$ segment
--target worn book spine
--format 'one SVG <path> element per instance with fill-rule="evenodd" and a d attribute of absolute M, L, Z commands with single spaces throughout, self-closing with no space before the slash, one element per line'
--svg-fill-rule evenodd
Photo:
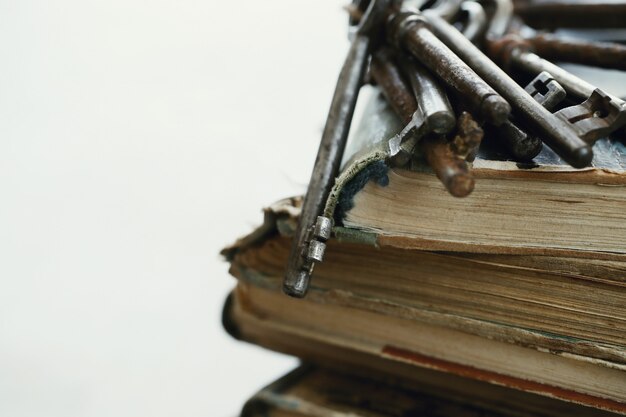
<path fill-rule="evenodd" d="M 626 414 L 626 403 L 619 402 L 558 387 L 462 366 L 412 352 L 400 350 L 379 355 L 352 349 L 348 344 L 336 344 L 305 336 L 306 332 L 299 332 L 250 313 L 248 309 L 255 307 L 245 305 L 245 301 L 231 295 L 224 306 L 224 323 L 229 333 L 238 339 L 259 345 L 277 351 L 297 356 L 309 363 L 314 363 L 325 368 L 367 377 L 375 376 L 383 381 L 391 378 L 398 387 L 420 387 L 420 391 L 440 395 L 487 409 L 497 410 L 505 415 L 507 410 L 513 415 L 561 416 L 607 416 L 612 414 L 606 412 Z M 263 412 L 268 414 L 245 414 L 250 416 L 263 415 L 274 415 L 268 410 L 275 408 L 277 404 L 290 404 L 290 410 L 298 409 L 293 401 L 285 402 L 275 396 L 254 396 L 248 408 L 248 413 Z M 280 387 L 281 392 L 287 388 L 281 383 L 269 387 Z M 546 398 L 538 400 L 536 394 Z M 327 414 L 312 414 L 316 416 Z"/>

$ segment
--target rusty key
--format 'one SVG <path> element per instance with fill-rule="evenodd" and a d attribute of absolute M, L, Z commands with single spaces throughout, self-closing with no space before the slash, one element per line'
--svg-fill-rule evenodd
<path fill-rule="evenodd" d="M 413 93 L 417 100 L 417 104 L 422 113 L 425 120 L 431 131 L 440 134 L 445 134 L 450 132 L 455 127 L 456 119 L 448 98 L 445 91 L 433 76 L 420 64 L 408 57 L 399 57 L 398 62 L 403 73 L 410 83 Z"/>
<path fill-rule="evenodd" d="M 462 197 L 470 194 L 474 187 L 474 181 L 464 160 L 455 154 L 449 142 L 443 137 L 435 133 L 427 122 L 424 112 L 418 105 L 418 100 L 412 92 L 396 63 L 388 52 L 376 53 L 373 57 L 370 71 L 394 111 L 407 124 L 400 134 L 389 141 L 390 154 L 388 163 L 393 166 L 402 166 L 409 162 L 414 146 L 419 146 L 431 167 L 449 193 L 457 197 Z M 448 112 L 453 114 L 452 109 L 448 108 Z M 441 98 L 441 102 L 448 101 Z"/>
<path fill-rule="evenodd" d="M 611 69 L 626 70 L 626 46 L 621 44 L 608 42 L 593 42 L 572 38 L 565 38 L 546 33 L 542 33 L 524 39 L 529 43 L 536 54 L 546 59 L 561 62 L 567 62 Z"/>
<path fill-rule="evenodd" d="M 306 294 L 315 263 L 322 261 L 326 240 L 330 237 L 332 220 L 321 215 L 338 170 L 346 142 L 359 91 L 368 60 L 371 37 L 384 17 L 390 0 L 372 0 L 364 2 L 356 0 L 357 7 L 366 2 L 367 7 L 361 17 L 339 76 L 310 181 L 293 241 L 283 285 L 283 291 L 290 296 L 301 298 Z"/>
<path fill-rule="evenodd" d="M 593 157 L 593 153 L 590 146 L 580 138 L 569 124 L 555 116 L 537 102 L 521 87 L 479 49 L 467 39 L 455 28 L 437 16 L 424 12 L 435 34 L 481 76 L 493 86 L 514 108 L 516 112 L 516 116 L 538 134 L 553 149 L 566 161 L 575 167 L 581 168 L 589 165 Z"/>
<path fill-rule="evenodd" d="M 583 103 L 558 112 L 553 115 L 569 126 L 574 133 L 584 141 L 591 144 L 600 137 L 605 136 L 620 128 L 626 124 L 626 103 L 619 98 L 605 92 L 558 66 L 532 52 L 528 43 L 517 35 L 508 35 L 491 45 L 492 54 L 497 57 L 507 66 L 512 66 L 532 74 L 538 74 L 544 71 L 548 72 L 566 91 L 571 96 L 583 99 Z"/>
<path fill-rule="evenodd" d="M 404 11 L 396 14 L 387 21 L 388 36 L 392 44 L 401 49 L 406 49 L 448 86 L 462 96 L 467 102 L 469 106 L 492 124 L 499 125 L 507 119 L 511 110 L 509 103 L 475 73 L 471 68 L 432 33 L 421 13 L 413 11 Z"/>

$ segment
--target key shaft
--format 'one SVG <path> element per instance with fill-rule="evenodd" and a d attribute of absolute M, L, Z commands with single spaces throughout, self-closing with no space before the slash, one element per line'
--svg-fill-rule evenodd
<path fill-rule="evenodd" d="M 422 64 L 435 74 L 447 85 L 466 99 L 470 107 L 478 112 L 483 118 L 496 125 L 500 124 L 508 118 L 511 108 L 509 104 L 462 60 L 431 32 L 421 14 L 409 12 L 403 12 L 395 15 L 388 23 L 388 31 L 392 43 L 411 52 L 418 60 Z"/>
<path fill-rule="evenodd" d="M 577 136 L 570 126 L 556 117 L 538 103 L 521 87 L 479 49 L 467 39 L 455 28 L 443 20 L 432 14 L 425 14 L 435 34 L 466 62 L 513 106 L 519 118 L 538 134 L 553 149 L 566 161 L 574 167 L 580 168 L 590 165 L 593 155 L 590 146 Z"/>

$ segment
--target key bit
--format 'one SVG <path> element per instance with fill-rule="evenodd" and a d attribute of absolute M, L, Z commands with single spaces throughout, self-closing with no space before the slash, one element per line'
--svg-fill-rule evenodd
<path fill-rule="evenodd" d="M 330 238 L 332 229 L 332 220 L 327 217 L 323 216 L 318 216 L 314 227 L 313 236 L 314 239 L 324 242 Z"/>
<path fill-rule="evenodd" d="M 427 162 L 450 194 L 456 197 L 464 197 L 470 194 L 474 188 L 475 182 L 464 159 L 455 154 L 448 141 L 443 136 L 429 136 L 422 141 L 421 147 L 424 152 Z"/>
<path fill-rule="evenodd" d="M 605 93 L 601 89 L 596 89 L 587 100 L 580 104 L 564 108 L 555 113 L 556 116 L 568 122 L 576 129 L 579 136 L 584 140 L 590 143 L 594 143 L 597 139 L 608 136 L 608 135 L 626 124 L 626 112 Z"/>
<path fill-rule="evenodd" d="M 566 92 L 562 86 L 553 78 L 551 74 L 546 71 L 541 71 L 524 89 L 539 103 L 546 109 L 551 110 L 555 108 L 558 104 L 564 100 L 566 96 Z"/>
<path fill-rule="evenodd" d="M 314 262 L 322 262 L 326 246 L 325 243 L 315 240 L 311 240 L 309 243 L 307 253 L 307 260 Z"/>
<path fill-rule="evenodd" d="M 388 154 L 387 163 L 393 167 L 401 167 L 405 166 L 410 162 L 413 155 L 416 144 L 425 136 L 430 133 L 430 129 L 420 109 L 416 107 L 410 119 L 410 120 L 401 132 L 388 141 Z M 399 116 L 402 113 L 396 112 Z M 391 107 L 395 110 L 394 106 Z"/>
<path fill-rule="evenodd" d="M 297 228 L 294 237 L 283 284 L 283 292 L 294 297 L 305 297 L 315 262 L 321 261 L 325 244 L 319 240 L 312 238 L 317 228 L 315 224 L 323 209 L 339 169 L 359 91 L 368 60 L 371 41 L 370 37 L 379 26 L 389 6 L 389 0 L 373 0 L 366 2 L 355 0 L 357 6 L 367 3 L 367 7 L 359 20 L 358 27 L 351 26 L 352 41 L 338 79 L 309 185 L 304 200 Z M 318 229 L 326 233 L 327 224 Z"/>
<path fill-rule="evenodd" d="M 591 144 L 600 137 L 605 136 L 622 127 L 625 122 L 622 113 L 626 113 L 626 103 L 619 98 L 602 91 L 598 91 L 596 87 L 547 60 L 542 58 L 530 51 L 530 46 L 522 39 L 517 36 L 507 36 L 493 44 L 492 52 L 503 62 L 528 72 L 536 74 L 546 71 L 571 95 L 582 99 L 588 104 L 580 104 L 584 107 L 572 106 L 574 108 L 563 113 L 559 112 L 554 116 L 566 125 L 584 142 Z M 596 109 L 590 113 L 590 108 Z M 591 100 L 595 92 L 596 96 Z"/>
<path fill-rule="evenodd" d="M 414 147 L 418 139 L 424 136 L 428 131 L 429 127 L 424 116 L 418 107 L 416 99 L 408 87 L 395 60 L 393 52 L 388 48 L 381 48 L 373 54 L 370 66 L 370 74 L 380 87 L 383 94 L 394 111 L 406 124 L 401 132 L 388 141 L 388 161 L 389 165 L 397 167 L 405 166 L 411 159 Z"/>

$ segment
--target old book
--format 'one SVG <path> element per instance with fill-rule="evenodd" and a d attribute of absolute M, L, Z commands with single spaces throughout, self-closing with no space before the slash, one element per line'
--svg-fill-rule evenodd
<path fill-rule="evenodd" d="M 270 348 L 303 357 L 316 358 L 336 349 L 348 349 L 343 361 L 361 358 L 354 366 L 371 366 L 377 357 L 385 363 L 378 368 L 390 369 L 388 362 L 402 365 L 395 372 L 410 372 L 417 367 L 427 367 L 614 411 L 626 412 L 626 318 L 623 311 L 626 283 L 619 271 L 626 270 L 622 262 L 611 259 L 595 259 L 590 264 L 578 258 L 422 250 L 407 246 L 389 245 L 361 231 L 339 227 L 329 244 L 325 261 L 316 268 L 312 286 L 305 300 L 293 300 L 281 294 L 281 284 L 290 244 L 290 236 L 297 220 L 299 199 L 286 199 L 267 209 L 264 225 L 222 252 L 232 262 L 230 271 L 239 281 L 235 307 L 230 315 L 242 338 Z"/>
<path fill-rule="evenodd" d="M 425 251 L 411 246 L 399 247 L 361 232 L 344 228 L 335 228 L 335 239 L 329 241 L 324 262 L 317 267 L 308 298 L 318 302 L 356 308 L 385 315 L 441 326 L 490 339 L 566 356 L 576 356 L 582 361 L 599 363 L 603 366 L 622 368 L 626 366 L 626 290 L 626 263 L 612 259 L 585 259 L 566 257 L 462 253 L 446 251 Z M 230 273 L 242 281 L 279 293 L 291 243 L 290 236 L 297 220 L 299 200 L 289 199 L 277 203 L 266 211 L 266 222 L 255 232 L 223 252 L 231 263 Z"/>
<path fill-rule="evenodd" d="M 626 414 L 626 372 L 549 353 L 489 340 L 408 320 L 368 313 L 356 308 L 339 307 L 306 300 L 291 299 L 277 292 L 246 284 L 240 283 L 224 308 L 224 321 L 226 329 L 237 338 L 331 368 L 356 370 L 364 375 L 381 374 L 417 383 L 427 383 L 473 397 L 477 401 L 488 401 L 492 394 L 485 394 L 485 383 L 509 388 L 508 393 L 521 409 L 532 404 L 524 399 L 524 393 L 532 393 L 608 411 Z M 465 378 L 477 381 L 473 388 L 463 388 Z M 594 415 L 592 411 L 586 410 L 579 415 Z M 520 415 L 534 415 L 528 411 L 518 411 Z M 425 368 L 443 372 L 426 372 Z M 442 382 L 453 376 L 452 382 Z M 502 394 L 494 398 L 503 399 Z"/>
<path fill-rule="evenodd" d="M 418 157 L 408 169 L 390 169 L 384 164 L 388 153 L 387 142 L 401 127 L 383 100 L 375 94 L 359 128 L 350 142 L 341 171 L 323 213 L 334 219 L 333 238 L 328 244 L 324 262 L 317 266 L 306 300 L 291 300 L 281 294 L 280 287 L 299 210 L 299 198 L 282 201 L 267 209 L 264 225 L 223 252 L 231 263 L 231 272 L 239 281 L 233 317 L 243 338 L 277 350 L 315 357 L 346 348 L 345 361 L 360 358 L 358 366 L 379 366 L 409 373 L 416 367 L 428 367 L 614 411 L 626 412 L 626 279 L 626 153 L 623 143 L 598 140 L 592 168 L 577 171 L 563 165 L 547 147 L 531 166 L 516 164 L 494 153 L 480 154 L 473 166 L 478 181 L 473 194 L 463 199 L 451 197 Z"/>
<path fill-rule="evenodd" d="M 337 225 L 366 232 L 387 245 L 462 252 L 531 254 L 623 260 L 626 253 L 626 146 L 618 140 L 599 140 L 594 147 L 594 159 L 590 168 L 574 169 L 565 164 L 547 147 L 529 165 L 510 161 L 492 145 L 483 148 L 471 167 L 477 182 L 473 193 L 465 198 L 451 197 L 417 155 L 409 169 L 389 169 L 384 163 L 389 151 L 388 142 L 402 127 L 383 98 L 375 92 L 356 131 L 350 140 L 343 164 L 343 170 L 337 181 L 326 206 L 325 214 L 334 218 Z"/>
<path fill-rule="evenodd" d="M 351 372 L 308 365 L 303 365 L 264 388 L 251 398 L 242 409 L 241 417 L 381 417 L 436 416 L 483 417 L 528 416 L 546 417 L 555 416 L 579 416 L 598 417 L 612 415 L 605 412 L 550 399 L 543 397 L 425 370 L 417 372 L 413 380 L 370 373 L 366 376 Z"/>

